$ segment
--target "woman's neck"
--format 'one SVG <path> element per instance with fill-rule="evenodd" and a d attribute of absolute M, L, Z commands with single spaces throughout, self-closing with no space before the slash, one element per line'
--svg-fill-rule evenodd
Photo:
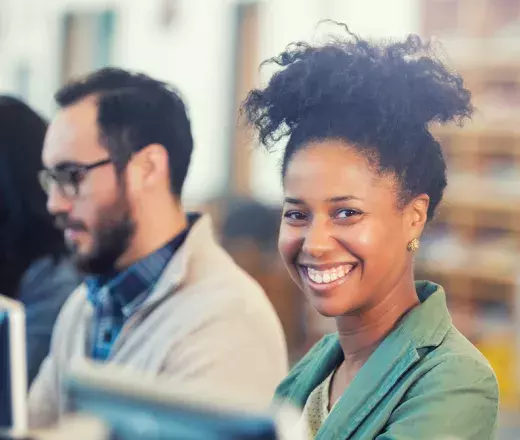
<path fill-rule="evenodd" d="M 355 314 L 341 316 L 336 318 L 336 323 L 340 343 L 344 356 L 344 367 L 353 374 L 357 372 L 385 337 L 393 330 L 400 319 L 420 302 L 417 296 L 413 279 L 411 282 L 401 283 L 384 295 L 378 296 L 381 298 L 365 309 Z"/>

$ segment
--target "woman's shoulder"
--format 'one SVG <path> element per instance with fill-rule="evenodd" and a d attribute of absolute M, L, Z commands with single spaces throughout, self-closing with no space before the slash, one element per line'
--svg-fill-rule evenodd
<path fill-rule="evenodd" d="M 481 352 L 453 326 L 452 326 L 439 346 L 427 354 L 419 364 L 417 368 L 419 372 L 418 389 L 423 385 L 434 388 L 442 384 L 441 388 L 452 389 L 463 387 L 474 390 L 488 398 L 498 400 L 498 382 L 495 374 L 489 362 Z"/>
<path fill-rule="evenodd" d="M 452 325 L 448 331 L 441 344 L 426 356 L 426 360 L 434 361 L 434 363 L 462 363 L 469 369 L 475 369 L 493 374 L 493 371 L 486 357 L 461 333 Z"/>
<path fill-rule="evenodd" d="M 409 336 L 418 355 L 418 361 L 413 368 L 419 370 L 420 375 L 430 376 L 429 370 L 438 374 L 444 370 L 453 370 L 450 377 L 445 378 L 448 382 L 469 379 L 473 376 L 479 376 L 494 377 L 494 373 L 489 363 L 482 353 L 454 326 L 446 304 L 446 295 L 442 287 L 431 282 L 424 281 L 416 283 L 417 290 L 422 302 L 421 306 L 416 308 L 410 315 L 410 319 L 404 323 L 400 329 Z"/>
<path fill-rule="evenodd" d="M 497 379 L 487 359 L 452 326 L 446 335 L 442 343 L 424 355 L 399 383 L 395 395 L 396 399 L 390 409 L 390 414 L 385 426 L 385 434 L 390 438 L 396 438 L 402 435 L 408 438 L 430 438 L 434 435 L 445 438 L 458 438 L 487 439 L 494 438 L 497 424 L 499 401 L 499 392 Z"/>

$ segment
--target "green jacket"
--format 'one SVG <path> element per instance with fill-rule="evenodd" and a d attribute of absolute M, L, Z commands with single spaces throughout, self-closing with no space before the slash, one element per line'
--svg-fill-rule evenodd
<path fill-rule="evenodd" d="M 445 294 L 441 286 L 427 282 L 416 282 L 416 288 L 421 304 L 404 317 L 394 331 L 385 338 L 358 373 L 335 406 L 316 436 L 316 440 L 374 439 L 381 440 L 485 440 L 494 439 L 498 414 L 498 385 L 494 373 L 483 355 L 466 339 L 453 326 L 446 304 Z M 291 403 L 303 408 L 310 393 L 342 362 L 343 358 L 337 335 L 333 334 L 325 337 L 295 366 L 287 378 L 279 385 L 276 394 L 281 403 Z"/>

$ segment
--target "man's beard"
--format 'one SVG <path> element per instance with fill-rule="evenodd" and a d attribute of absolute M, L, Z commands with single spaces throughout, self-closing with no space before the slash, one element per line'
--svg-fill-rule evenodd
<path fill-rule="evenodd" d="M 116 262 L 127 249 L 130 243 L 135 227 L 128 213 L 125 213 L 124 216 L 117 220 L 105 218 L 101 220 L 96 228 L 92 233 L 93 246 L 90 252 L 83 254 L 77 252 L 73 250 L 72 255 L 74 263 L 80 271 L 88 274 L 99 275 L 110 273 L 115 270 Z M 73 243 L 71 247 L 75 247 Z"/>
<path fill-rule="evenodd" d="M 129 246 L 135 230 L 135 224 L 131 217 L 130 210 L 124 193 L 117 198 L 113 205 L 102 210 L 95 228 L 89 230 L 83 225 L 71 223 L 70 226 L 74 229 L 83 230 L 91 234 L 92 246 L 88 253 L 78 253 L 77 244 L 73 242 L 67 242 L 67 246 L 71 252 L 73 261 L 78 269 L 85 274 L 98 275 L 108 274 L 116 270 L 116 262 L 127 250 Z M 67 218 L 59 224 L 64 229 L 67 225 Z"/>

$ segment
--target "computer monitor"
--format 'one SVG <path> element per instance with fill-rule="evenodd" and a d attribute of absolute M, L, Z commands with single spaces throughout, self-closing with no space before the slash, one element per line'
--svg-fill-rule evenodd
<path fill-rule="evenodd" d="M 19 302 L 0 295 L 0 435 L 7 434 L 14 437 L 26 435 L 27 430 L 27 365 L 26 356 L 25 313 L 23 305 Z"/>
<path fill-rule="evenodd" d="M 74 368 L 66 383 L 68 407 L 74 412 L 84 413 L 98 417 L 111 428 L 114 438 L 121 440 L 135 440 L 139 439 L 160 440 L 274 440 L 278 438 L 275 420 L 268 414 L 246 409 L 236 401 L 231 404 L 215 394 L 212 398 L 206 393 L 200 394 L 201 390 L 189 389 L 182 384 L 164 383 L 143 379 L 141 374 L 132 375 L 119 368 L 107 365 L 101 366 L 82 364 Z M 196 396 L 205 396 L 203 400 Z"/>

